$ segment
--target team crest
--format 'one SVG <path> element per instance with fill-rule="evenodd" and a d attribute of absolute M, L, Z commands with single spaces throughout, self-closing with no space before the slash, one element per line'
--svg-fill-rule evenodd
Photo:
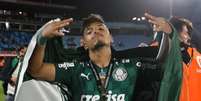
<path fill-rule="evenodd" d="M 197 58 L 197 62 L 200 68 L 201 68 L 201 56 L 197 56 L 196 60 Z"/>
<path fill-rule="evenodd" d="M 115 79 L 117 81 L 124 81 L 127 77 L 128 74 L 127 73 L 126 69 L 122 68 L 116 68 L 113 72 L 112 76 L 114 80 Z"/>

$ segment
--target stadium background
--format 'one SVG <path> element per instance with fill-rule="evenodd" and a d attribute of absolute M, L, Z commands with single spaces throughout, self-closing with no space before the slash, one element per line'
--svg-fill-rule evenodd
<path fill-rule="evenodd" d="M 46 22 L 52 19 L 59 18 L 65 18 L 72 17 L 76 20 L 72 25 L 66 28 L 69 31 L 64 38 L 65 47 L 75 48 L 79 46 L 80 28 L 81 20 L 89 14 L 92 13 L 97 13 L 103 16 L 114 37 L 115 43 L 112 44 L 117 50 L 121 50 L 129 48 L 137 47 L 141 42 L 148 43 L 153 39 L 152 33 L 149 26 L 145 20 L 143 16 L 144 12 L 149 12 L 154 15 L 164 17 L 168 19 L 173 16 L 177 16 L 184 17 L 191 20 L 193 23 L 195 28 L 192 37 L 192 39 L 194 46 L 201 50 L 201 46 L 200 42 L 201 38 L 201 12 L 199 11 L 201 8 L 201 0 L 0 0 L 0 57 L 12 57 L 16 56 L 16 49 L 23 45 L 28 44 L 32 36 L 38 28 Z M 0 94 L 0 101 L 3 101 L 3 92 L 1 89 Z M 0 64 L 1 70 L 5 64 Z M 3 63 L 3 58 L 1 58 L 0 62 Z"/>

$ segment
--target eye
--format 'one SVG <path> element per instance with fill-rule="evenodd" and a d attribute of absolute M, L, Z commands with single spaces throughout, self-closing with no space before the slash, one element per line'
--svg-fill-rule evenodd
<path fill-rule="evenodd" d="M 99 30 L 103 31 L 105 29 L 101 27 L 97 30 Z"/>
<path fill-rule="evenodd" d="M 90 35 L 92 31 L 89 29 L 86 30 L 86 35 Z"/>

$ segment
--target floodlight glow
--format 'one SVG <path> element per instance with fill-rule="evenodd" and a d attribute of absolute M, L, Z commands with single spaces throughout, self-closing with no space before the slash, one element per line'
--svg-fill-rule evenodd
<path fill-rule="evenodd" d="M 141 21 L 141 18 L 137 18 L 137 21 Z"/>
<path fill-rule="evenodd" d="M 19 14 L 21 15 L 22 13 L 20 10 Z"/>
<path fill-rule="evenodd" d="M 145 17 L 141 17 L 141 20 L 145 20 L 146 18 Z"/>
<path fill-rule="evenodd" d="M 132 20 L 136 20 L 137 18 L 138 17 L 133 17 Z"/>
<path fill-rule="evenodd" d="M 6 29 L 9 29 L 9 22 L 6 21 L 5 23 Z"/>

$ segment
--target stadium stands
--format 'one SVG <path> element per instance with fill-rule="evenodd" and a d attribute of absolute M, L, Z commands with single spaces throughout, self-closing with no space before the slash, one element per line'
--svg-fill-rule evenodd
<path fill-rule="evenodd" d="M 20 46 L 25 45 L 23 44 L 28 44 L 33 34 L 32 33 L 22 32 L 0 32 L 0 41 L 1 39 L 0 47 L 0 51 L 8 50 L 12 50 L 11 51 L 16 49 Z"/>

